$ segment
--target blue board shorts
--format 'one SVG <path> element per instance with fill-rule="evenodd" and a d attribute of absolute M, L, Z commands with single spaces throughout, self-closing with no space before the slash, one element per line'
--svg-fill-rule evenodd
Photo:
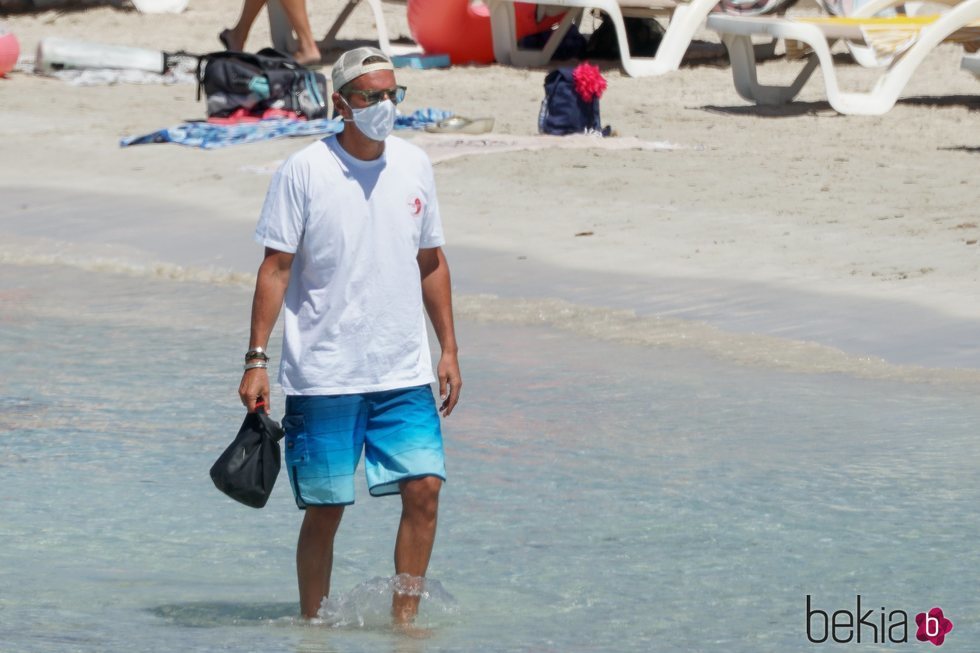
<path fill-rule="evenodd" d="M 286 396 L 286 412 L 282 424 L 285 431 L 285 462 L 297 506 L 302 510 L 308 506 L 347 505 L 354 503 L 354 476 L 363 448 L 365 455 L 365 469 L 370 495 L 381 496 L 400 493 L 399 482 L 429 476 L 446 478 L 440 423 L 432 390 L 428 385 L 360 394 L 318 396 Z"/>

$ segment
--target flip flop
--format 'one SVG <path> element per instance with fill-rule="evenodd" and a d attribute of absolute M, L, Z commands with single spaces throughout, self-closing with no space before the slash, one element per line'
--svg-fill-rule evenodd
<path fill-rule="evenodd" d="M 224 29 L 218 36 L 219 41 L 222 43 L 226 50 L 232 50 L 229 38 L 231 33 L 231 29 Z"/>
<path fill-rule="evenodd" d="M 430 133 L 452 133 L 478 135 L 492 131 L 494 124 L 494 118 L 489 117 L 472 119 L 456 116 L 454 116 L 432 125 L 426 125 L 425 130 Z"/>

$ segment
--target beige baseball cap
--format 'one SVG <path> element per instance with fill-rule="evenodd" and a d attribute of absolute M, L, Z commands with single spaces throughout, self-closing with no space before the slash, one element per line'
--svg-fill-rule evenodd
<path fill-rule="evenodd" d="M 343 53 L 334 65 L 331 73 L 333 86 L 333 91 L 338 92 L 347 83 L 364 74 L 380 70 L 395 70 L 389 57 L 378 48 L 367 46 L 363 46 Z M 384 60 L 365 64 L 365 60 L 374 57 L 379 57 Z"/>

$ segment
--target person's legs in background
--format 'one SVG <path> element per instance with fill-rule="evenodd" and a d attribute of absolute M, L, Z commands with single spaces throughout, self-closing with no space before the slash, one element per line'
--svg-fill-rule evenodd
<path fill-rule="evenodd" d="M 280 0 L 284 11 L 293 29 L 296 33 L 299 46 L 295 52 L 291 53 L 300 64 L 307 65 L 321 62 L 321 55 L 310 26 L 305 0 Z M 232 28 L 223 30 L 218 37 L 228 50 L 239 51 L 243 50 L 252 26 L 262 7 L 266 4 L 266 0 L 245 0 L 237 24 Z"/>

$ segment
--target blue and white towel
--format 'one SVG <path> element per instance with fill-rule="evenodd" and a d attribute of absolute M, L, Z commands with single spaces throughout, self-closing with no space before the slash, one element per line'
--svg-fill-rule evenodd
<path fill-rule="evenodd" d="M 172 143 L 205 149 L 216 149 L 238 144 L 256 142 L 285 137 L 293 137 L 340 133 L 343 129 L 343 121 L 339 118 L 312 120 L 274 119 L 231 125 L 220 125 L 203 122 L 189 122 L 141 136 L 127 137 L 120 140 L 120 147 L 156 143 Z M 425 125 L 437 123 L 452 116 L 454 112 L 431 108 L 417 110 L 408 116 L 400 115 L 396 117 L 395 129 L 423 129 Z"/>

